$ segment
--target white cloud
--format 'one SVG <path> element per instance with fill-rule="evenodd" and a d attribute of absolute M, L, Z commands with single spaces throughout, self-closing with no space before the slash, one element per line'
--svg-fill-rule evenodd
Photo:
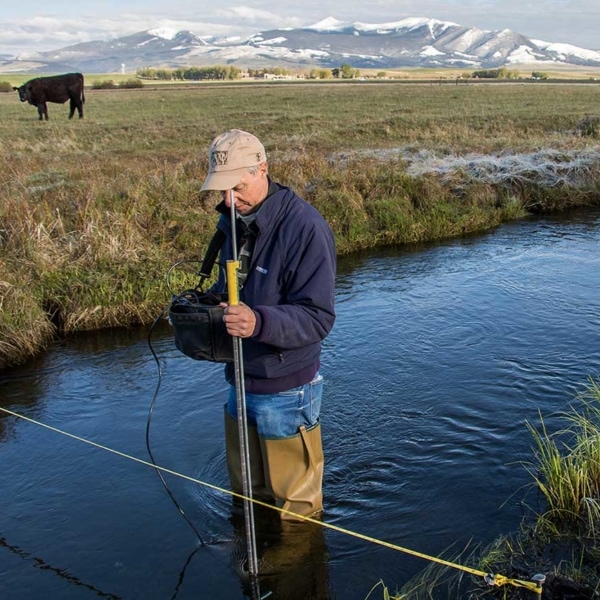
<path fill-rule="evenodd" d="M 231 6 L 233 7 L 219 8 L 215 11 L 215 18 L 219 20 L 225 20 L 229 23 L 233 24 L 237 23 L 239 27 L 247 28 L 249 24 L 261 24 L 260 27 L 264 29 L 265 25 L 274 27 L 274 28 L 287 26 L 291 22 L 297 25 L 301 25 L 305 22 L 296 17 L 284 17 L 281 13 L 275 14 L 271 12 L 246 6 Z"/>
<path fill-rule="evenodd" d="M 116 17 L 83 16 L 76 19 L 40 16 L 14 23 L 0 23 L 0 53 L 14 53 L 55 50 L 67 46 L 79 43 L 98 40 L 108 40 L 155 28 L 170 28 L 178 30 L 189 30 L 199 35 L 229 35 L 237 33 L 239 28 L 226 23 L 209 23 L 205 21 L 196 21 L 172 19 L 155 16 L 127 14 L 121 14 Z"/>

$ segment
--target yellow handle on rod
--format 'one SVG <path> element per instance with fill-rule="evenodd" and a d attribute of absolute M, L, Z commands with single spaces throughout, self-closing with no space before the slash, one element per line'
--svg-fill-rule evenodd
<path fill-rule="evenodd" d="M 240 266 L 240 262 L 237 260 L 227 260 L 226 265 L 227 284 L 228 292 L 228 303 L 233 306 L 239 304 L 239 296 L 237 276 L 237 272 Z"/>

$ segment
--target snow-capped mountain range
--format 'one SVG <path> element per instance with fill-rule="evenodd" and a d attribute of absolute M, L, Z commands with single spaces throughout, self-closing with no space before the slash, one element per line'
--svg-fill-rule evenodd
<path fill-rule="evenodd" d="M 378 24 L 340 22 L 331 16 L 313 25 L 301 28 L 264 31 L 244 38 L 199 37 L 189 31 L 177 31 L 165 28 L 149 30 L 111 40 L 87 42 L 48 52 L 33 53 L 16 57 L 0 57 L 0 71 L 15 70 L 37 72 L 81 71 L 91 73 L 135 72 L 139 67 L 173 68 L 185 66 L 235 65 L 241 68 L 250 67 L 280 66 L 288 68 L 315 67 L 332 68 L 347 64 L 359 69 L 386 69 L 409 67 L 435 67 L 482 68 L 515 67 L 520 64 L 553 64 L 600 66 L 600 52 L 570 45 L 535 40 L 509 30 L 490 31 L 427 18 L 409 18 L 390 23 Z"/>

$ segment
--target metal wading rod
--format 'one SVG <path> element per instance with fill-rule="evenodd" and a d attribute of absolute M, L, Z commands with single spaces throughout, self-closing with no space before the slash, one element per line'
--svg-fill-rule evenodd
<path fill-rule="evenodd" d="M 237 408 L 243 494 L 245 497 L 243 501 L 247 541 L 248 569 L 249 574 L 254 578 L 258 576 L 258 568 L 252 494 L 252 487 L 250 481 L 250 461 L 249 452 L 243 364 L 242 341 L 239 336 L 233 336 L 233 345 L 234 367 Z M 240 264 L 237 258 L 236 227 L 235 228 L 236 216 L 233 190 L 229 190 L 229 197 L 231 212 L 231 227 L 233 260 L 228 260 L 226 265 L 227 273 L 228 303 L 233 306 L 239 304 L 238 278 L 237 273 Z"/>

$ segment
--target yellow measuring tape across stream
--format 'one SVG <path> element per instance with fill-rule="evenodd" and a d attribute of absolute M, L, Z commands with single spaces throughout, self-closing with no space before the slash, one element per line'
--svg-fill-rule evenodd
<path fill-rule="evenodd" d="M 318 525 L 360 539 L 432 562 L 469 573 L 484 578 L 489 585 L 500 587 L 506 585 L 511 585 L 528 589 L 541 596 L 541 584 L 534 581 L 525 581 L 511 578 L 498 574 L 493 574 L 448 561 L 391 543 L 387 542 L 309 517 L 302 516 L 255 499 L 249 499 L 242 495 L 220 487 L 154 464 L 145 460 L 138 458 L 67 432 L 4 408 L 0 406 L 0 411 L 76 440 L 161 471 L 240 499 L 251 501 L 255 504 L 284 513 L 292 515 L 298 519 Z"/>

